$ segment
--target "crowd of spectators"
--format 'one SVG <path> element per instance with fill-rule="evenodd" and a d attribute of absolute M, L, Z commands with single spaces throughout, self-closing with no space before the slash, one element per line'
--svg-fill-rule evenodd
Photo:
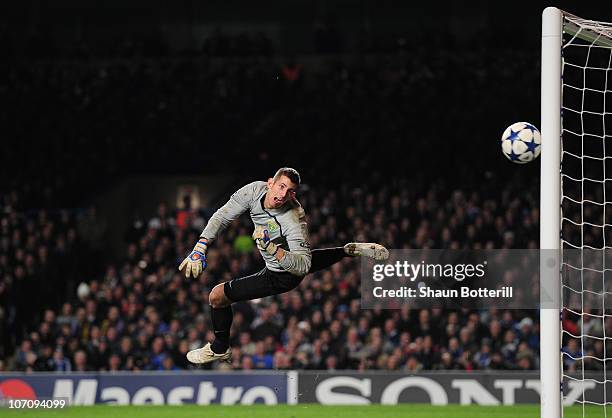
<path fill-rule="evenodd" d="M 495 138 L 515 113 L 535 114 L 534 88 L 517 94 L 517 86 L 538 84 L 531 53 L 512 51 L 483 52 L 442 50 L 433 55 L 423 47 L 383 55 L 302 60 L 298 56 L 282 68 L 273 57 L 245 57 L 214 62 L 198 57 L 121 57 L 111 60 L 38 61 L 12 65 L 0 64 L 0 92 L 10 106 L 0 116 L 12 152 L 0 155 L 0 190 L 20 190 L 2 194 L 0 218 L 0 296 L 3 300 L 5 368 L 12 370 L 169 370 L 190 368 L 184 353 L 213 339 L 207 302 L 210 289 L 217 283 L 254 272 L 263 262 L 250 241 L 251 226 L 246 218 L 236 222 L 210 248 L 207 271 L 198 279 L 188 281 L 175 270 L 200 233 L 203 216 L 195 210 L 182 222 L 165 203 L 148 222 L 134 224 L 123 259 L 113 259 L 103 248 L 106 226 L 93 209 L 81 212 L 55 210 L 61 207 L 74 207 L 113 180 L 135 172 L 180 173 L 213 173 L 234 163 L 249 180 L 267 177 L 280 164 L 298 167 L 307 183 L 299 197 L 307 212 L 312 244 L 315 248 L 342 244 L 349 241 L 377 241 L 391 248 L 538 248 L 537 182 L 530 181 L 531 167 L 519 174 L 500 167 L 501 156 Z M 308 276 L 296 291 L 263 300 L 236 304 L 232 329 L 233 369 L 374 369 L 414 371 L 440 369 L 537 369 L 539 362 L 539 325 L 537 312 L 512 310 L 360 309 L 358 262 L 348 258 L 328 269 Z M 565 336 L 566 367 L 576 369 L 580 352 L 588 350 L 595 357 L 606 351 L 603 343 L 584 346 Z M 567 314 L 564 325 L 579 334 L 579 321 Z M 36 152 L 36 158 L 14 158 Z M 82 187 L 85 179 L 96 187 Z"/>
<path fill-rule="evenodd" d="M 63 300 L 68 300 L 76 290 L 77 281 L 87 277 L 93 277 L 100 268 L 99 260 L 105 251 L 99 247 L 104 241 L 106 230 L 106 224 L 96 217 L 95 207 L 85 211 L 63 210 L 25 210 L 16 191 L 0 195 L 0 315 L 2 319 L 0 327 L 0 358 L 5 358 L 13 352 L 16 342 L 27 333 L 31 325 L 43 321 L 43 309 L 60 306 Z"/>
<path fill-rule="evenodd" d="M 232 327 L 233 369 L 375 369 L 411 371 L 445 369 L 535 369 L 539 360 L 539 324 L 534 311 L 410 309 L 406 306 L 399 310 L 360 309 L 358 262 L 348 258 L 328 269 L 308 276 L 296 291 L 258 301 L 234 304 L 235 319 Z M 103 277 L 78 285 L 78 299 L 67 298 L 59 309 L 47 309 L 20 342 L 10 368 L 16 370 L 171 370 L 192 368 L 186 361 L 185 353 L 213 338 L 207 303 L 209 291 L 216 283 L 251 273 L 262 265 L 260 256 L 250 241 L 250 221 L 243 217 L 222 234 L 208 252 L 208 267 L 198 280 L 187 280 L 175 269 L 200 233 L 201 217 L 195 209 L 180 226 L 174 213 L 161 203 L 157 214 L 145 223 L 135 224 L 129 234 L 133 238 L 123 259 L 108 262 Z M 300 196 L 307 213 L 313 248 L 338 245 L 349 240 L 378 241 L 392 248 L 485 248 L 533 247 L 537 240 L 538 210 L 515 198 L 485 199 L 477 192 L 439 189 L 423 195 L 412 192 L 398 181 L 376 187 L 368 185 L 330 190 L 310 188 Z M 576 349 L 575 343 L 569 343 L 568 350 Z"/>

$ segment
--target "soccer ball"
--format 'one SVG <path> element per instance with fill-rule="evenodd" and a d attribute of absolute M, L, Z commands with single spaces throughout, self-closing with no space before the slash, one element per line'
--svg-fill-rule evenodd
<path fill-rule="evenodd" d="M 537 128 L 532 124 L 525 122 L 518 122 L 509 126 L 504 132 L 501 139 L 501 143 L 503 154 L 511 161 L 520 164 L 527 163 L 534 160 L 539 156 L 541 149 L 541 135 Z"/>

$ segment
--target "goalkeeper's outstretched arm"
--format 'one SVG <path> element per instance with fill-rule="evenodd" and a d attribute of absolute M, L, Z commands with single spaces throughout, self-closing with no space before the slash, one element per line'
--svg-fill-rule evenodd
<path fill-rule="evenodd" d="M 224 205 L 216 211 L 209 220 L 200 237 L 205 239 L 209 245 L 217 236 L 223 230 L 234 220 L 249 209 L 254 193 L 255 183 L 250 183 L 236 191 Z"/>
<path fill-rule="evenodd" d="M 183 261 L 179 267 L 179 271 L 184 271 L 187 278 L 191 276 L 197 278 L 206 267 L 206 256 L 208 245 L 216 238 L 218 233 L 227 227 L 236 218 L 249 209 L 255 187 L 254 182 L 236 191 L 230 198 L 228 202 L 215 212 L 207 224 L 193 250 Z"/>

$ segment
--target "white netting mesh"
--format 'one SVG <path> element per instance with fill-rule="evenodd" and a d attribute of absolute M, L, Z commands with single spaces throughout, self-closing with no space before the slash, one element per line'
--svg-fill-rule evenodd
<path fill-rule="evenodd" d="M 561 238 L 563 251 L 562 282 L 563 316 L 562 333 L 563 382 L 567 400 L 572 397 L 581 406 L 582 416 L 612 416 L 612 394 L 612 286 L 612 24 L 585 20 L 566 14 L 564 21 L 562 60 L 562 164 L 561 168 L 562 212 Z"/>

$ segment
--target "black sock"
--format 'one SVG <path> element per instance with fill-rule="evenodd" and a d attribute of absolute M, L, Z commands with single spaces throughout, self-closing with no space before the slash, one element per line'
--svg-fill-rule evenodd
<path fill-rule="evenodd" d="M 317 271 L 328 267 L 338 262 L 343 258 L 348 256 L 345 252 L 343 247 L 335 247 L 337 248 L 315 249 L 311 251 L 312 257 L 311 267 L 308 273 L 312 273 Z"/>
<path fill-rule="evenodd" d="M 223 308 L 211 308 L 211 316 L 215 338 L 211 345 L 212 351 L 218 354 L 222 354 L 229 348 L 230 332 L 231 326 L 233 319 L 233 311 L 232 311 L 231 305 Z"/>

